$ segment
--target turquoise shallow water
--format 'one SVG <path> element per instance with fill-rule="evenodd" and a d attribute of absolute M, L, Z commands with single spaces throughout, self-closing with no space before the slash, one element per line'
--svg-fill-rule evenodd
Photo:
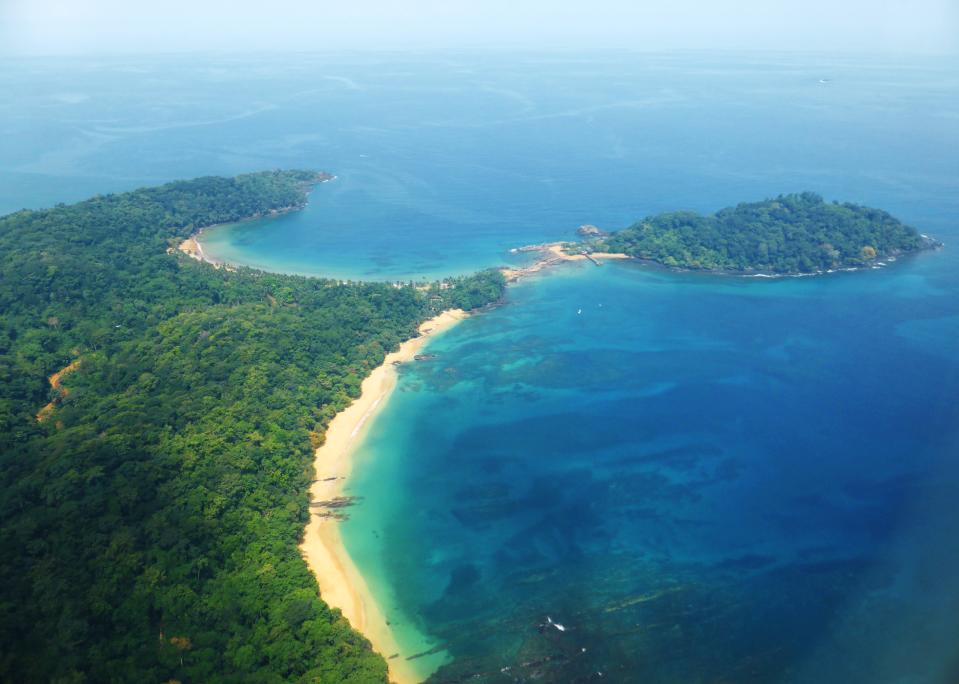
<path fill-rule="evenodd" d="M 566 266 L 511 288 L 503 306 L 467 320 L 429 345 L 438 358 L 403 367 L 397 393 L 370 429 L 349 489 L 362 498 L 344 527 L 347 545 L 384 605 L 407 651 L 439 650 L 419 660 L 440 681 L 540 681 L 544 682 L 959 682 L 959 412 L 959 256 L 959 70 L 955 61 L 816 57 L 610 54 L 598 55 L 307 55 L 285 59 L 215 57 L 172 60 L 7 63 L 0 76 L 8 97 L 0 111 L 0 207 L 38 206 L 180 177 L 297 165 L 330 170 L 339 179 L 316 190 L 306 211 L 210 234 L 210 248 L 228 259 L 280 270 L 358 278 L 403 279 L 463 272 L 504 262 L 509 246 L 568 237 L 581 222 L 613 229 L 651 212 L 679 208 L 706 209 L 803 189 L 881 207 L 947 242 L 947 249 L 863 273 L 770 281 L 669 273 L 628 264 Z"/>

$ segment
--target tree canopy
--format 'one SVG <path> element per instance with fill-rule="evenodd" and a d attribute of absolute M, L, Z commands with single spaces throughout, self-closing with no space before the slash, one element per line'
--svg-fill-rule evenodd
<path fill-rule="evenodd" d="M 623 253 L 678 268 L 785 274 L 806 273 L 861 266 L 880 259 L 920 249 L 925 243 L 915 229 L 904 224 L 883 211 L 848 203 L 827 203 L 817 194 L 806 192 L 753 203 L 743 203 L 707 216 L 691 212 L 672 212 L 649 217 L 604 239 L 591 243 L 596 249 Z"/>
<path fill-rule="evenodd" d="M 371 283 L 350 283 L 266 273 L 242 268 L 233 272 L 198 263 L 170 249 L 199 228 L 301 206 L 310 186 L 323 176 L 301 171 L 274 171 L 229 178 L 203 178 L 107 196 L 41 211 L 22 211 L 0 218 L 0 516 L 0 681 L 384 682 L 387 665 L 338 613 L 319 600 L 316 583 L 297 549 L 306 521 L 313 452 L 332 416 L 357 396 L 361 380 L 428 316 L 450 307 L 476 308 L 502 296 L 503 276 L 491 271 L 421 289 Z M 51 389 L 47 376 L 68 366 L 61 390 Z M 53 399 L 53 408 L 38 421 L 38 410 Z"/>

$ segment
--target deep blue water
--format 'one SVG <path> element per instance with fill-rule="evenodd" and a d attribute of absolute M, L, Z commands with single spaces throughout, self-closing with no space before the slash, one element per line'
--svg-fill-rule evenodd
<path fill-rule="evenodd" d="M 582 681 L 604 674 L 611 681 L 676 682 L 956 682 L 959 647 L 959 429 L 956 296 L 947 293 L 956 273 L 942 255 L 927 255 L 888 271 L 761 283 L 657 272 L 628 264 L 571 267 L 513 288 L 505 306 L 462 323 L 429 347 L 439 357 L 404 368 L 398 395 L 371 429 L 352 490 L 366 498 L 346 524 L 348 547 L 393 590 L 392 620 L 417 626 L 456 659 L 436 676 L 443 682 L 512 667 L 487 681 Z M 541 628 L 548 616 L 568 629 Z"/>
<path fill-rule="evenodd" d="M 345 277 L 404 278 L 460 272 L 504 262 L 509 246 L 568 236 L 582 222 L 613 229 L 661 209 L 705 210 L 800 189 L 881 207 L 946 242 L 947 248 L 866 272 L 774 281 L 669 273 L 629 264 L 566 266 L 511 288 L 503 306 L 471 318 L 429 344 L 437 358 L 403 367 L 398 392 L 369 430 L 350 489 L 364 498 L 344 527 L 348 546 L 409 649 L 440 651 L 419 661 L 442 682 L 485 674 L 483 681 L 625 682 L 893 682 L 954 684 L 959 678 L 959 275 L 959 64 L 952 60 L 610 53 L 602 55 L 422 56 L 168 59 L 131 62 L 8 62 L 0 72 L 0 209 L 37 206 L 188 176 L 300 165 L 332 171 L 339 180 L 318 188 L 305 212 L 213 234 L 210 245 L 229 259 L 272 268 Z"/>

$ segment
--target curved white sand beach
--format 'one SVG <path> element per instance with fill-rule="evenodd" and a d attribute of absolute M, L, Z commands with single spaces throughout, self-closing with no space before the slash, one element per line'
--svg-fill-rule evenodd
<path fill-rule="evenodd" d="M 331 607 L 339 608 L 352 626 L 368 638 L 376 651 L 387 659 L 391 681 L 401 684 L 414 684 L 422 679 L 403 656 L 390 659 L 400 649 L 382 611 L 346 550 L 341 536 L 338 522 L 333 518 L 312 514 L 300 550 L 317 578 L 321 596 Z M 376 368 L 362 383 L 360 397 L 333 418 L 326 433 L 325 443 L 315 452 L 315 480 L 311 487 L 311 502 L 328 501 L 342 495 L 346 480 L 351 473 L 353 453 L 374 416 L 385 404 L 396 385 L 397 374 L 394 362 L 410 362 L 431 336 L 451 327 L 469 314 L 461 310 L 449 310 L 423 323 L 420 328 L 421 335 L 403 343 L 398 350 L 387 355 L 383 364 Z"/>

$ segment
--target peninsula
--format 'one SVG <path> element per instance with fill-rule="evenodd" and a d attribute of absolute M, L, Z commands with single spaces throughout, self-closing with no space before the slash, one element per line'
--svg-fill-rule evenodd
<path fill-rule="evenodd" d="M 376 283 L 346 283 L 238 268 L 217 269 L 177 252 L 179 244 L 205 227 L 293 210 L 304 205 L 309 188 L 329 176 L 308 171 L 272 171 L 229 178 L 209 177 L 105 196 L 45 210 L 24 210 L 0 218 L 0 504 L 4 521 L 0 534 L 0 627 L 6 655 L 0 663 L 0 681 L 292 681 L 387 682 L 387 663 L 339 612 L 322 600 L 315 578 L 298 549 L 311 514 L 309 498 L 315 455 L 333 418 L 361 395 L 361 383 L 395 351 L 421 344 L 420 324 L 448 310 L 471 310 L 501 298 L 504 280 L 497 270 L 416 287 Z"/>

